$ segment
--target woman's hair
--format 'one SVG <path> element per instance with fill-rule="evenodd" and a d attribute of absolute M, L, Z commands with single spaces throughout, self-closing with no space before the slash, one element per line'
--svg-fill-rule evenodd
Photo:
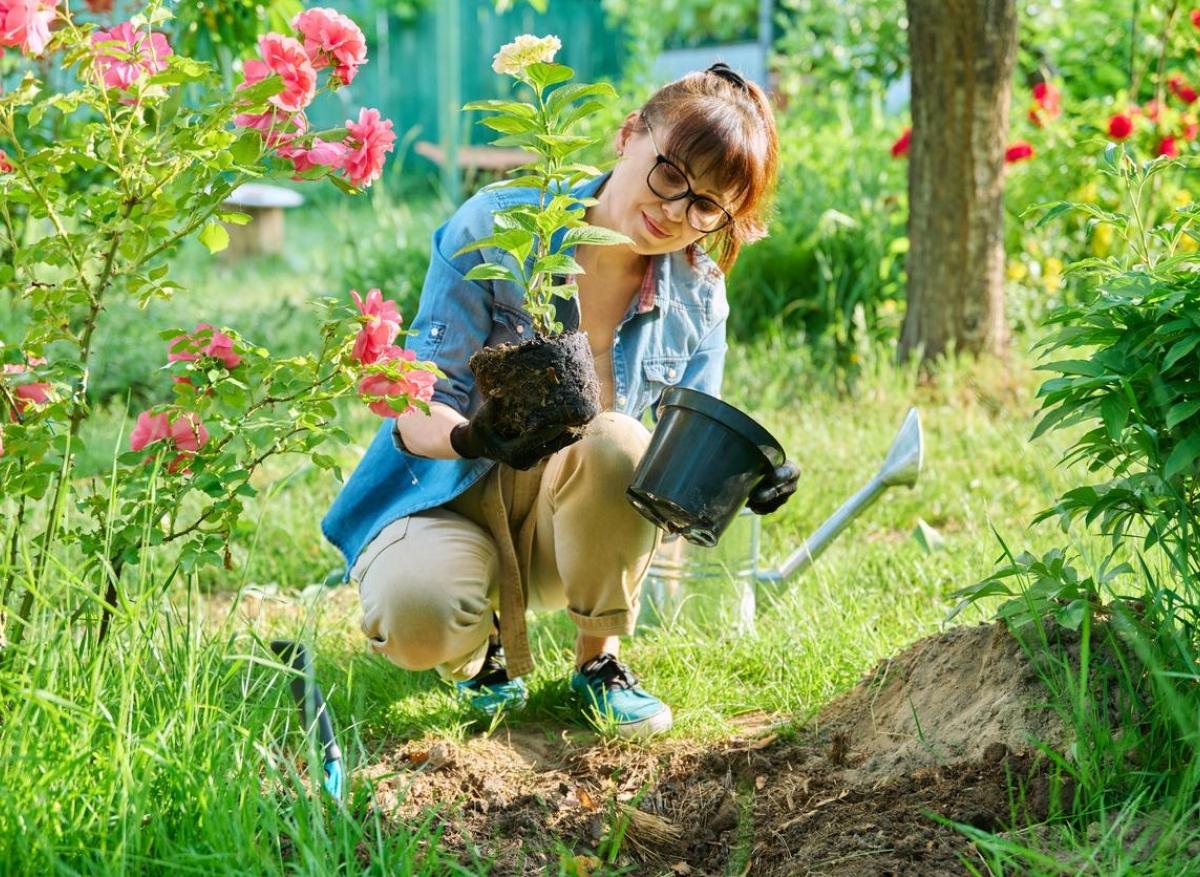
<path fill-rule="evenodd" d="M 724 64 L 715 64 L 706 71 L 690 73 L 658 90 L 642 108 L 637 125 L 644 129 L 646 117 L 656 132 L 661 128 L 670 132 L 658 144 L 664 155 L 687 168 L 695 177 L 708 179 L 735 198 L 734 203 L 724 205 L 735 221 L 712 235 L 706 249 L 724 272 L 733 266 L 742 245 L 766 237 L 767 212 L 776 182 L 778 151 L 776 124 L 767 96 L 759 86 L 742 78 Z"/>

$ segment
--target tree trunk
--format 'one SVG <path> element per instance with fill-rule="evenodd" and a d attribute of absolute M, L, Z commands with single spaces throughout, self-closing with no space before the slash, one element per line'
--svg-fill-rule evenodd
<path fill-rule="evenodd" d="M 912 76 L 912 135 L 909 159 L 909 236 L 907 308 L 900 341 L 901 359 L 919 351 L 926 362 L 950 351 L 1001 353 L 1009 338 L 1004 316 L 1003 182 L 1011 89 L 1017 46 L 1016 0 L 906 0 Z"/>

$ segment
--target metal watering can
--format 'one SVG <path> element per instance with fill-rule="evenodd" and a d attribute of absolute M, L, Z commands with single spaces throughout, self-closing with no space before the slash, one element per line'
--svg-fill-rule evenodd
<path fill-rule="evenodd" d="M 910 408 L 878 472 L 814 531 L 779 567 L 765 567 L 760 557 L 761 517 L 743 508 L 715 547 L 699 547 L 677 536 L 667 537 L 654 557 L 642 587 L 641 627 L 668 624 L 685 619 L 704 626 L 715 625 L 743 634 L 753 633 L 760 595 L 774 595 L 782 592 L 791 578 L 807 569 L 828 545 L 889 488 L 897 486 L 911 487 L 917 483 L 923 462 L 923 437 L 917 408 Z"/>

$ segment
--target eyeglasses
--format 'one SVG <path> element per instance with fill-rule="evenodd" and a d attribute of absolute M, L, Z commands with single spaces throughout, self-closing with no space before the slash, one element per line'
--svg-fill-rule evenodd
<path fill-rule="evenodd" d="M 705 234 L 717 231 L 733 222 L 733 217 L 725 208 L 711 199 L 694 193 L 684 171 L 663 155 L 657 146 L 648 120 L 643 116 L 652 145 L 656 153 L 656 160 L 647 177 L 647 184 L 653 194 L 664 200 L 675 201 L 685 198 L 690 199 L 686 212 L 688 223 L 695 230 Z"/>

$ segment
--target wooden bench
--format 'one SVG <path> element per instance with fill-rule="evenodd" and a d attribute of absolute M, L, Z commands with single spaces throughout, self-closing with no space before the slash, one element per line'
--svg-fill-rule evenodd
<path fill-rule="evenodd" d="M 457 168 L 465 173 L 469 187 L 477 174 L 500 178 L 508 172 L 535 159 L 532 154 L 519 148 L 506 148 L 490 146 L 468 145 L 460 145 L 457 150 L 456 161 Z M 429 141 L 417 141 L 413 148 L 417 153 L 433 162 L 445 171 L 447 164 L 447 155 L 440 145 Z"/>

